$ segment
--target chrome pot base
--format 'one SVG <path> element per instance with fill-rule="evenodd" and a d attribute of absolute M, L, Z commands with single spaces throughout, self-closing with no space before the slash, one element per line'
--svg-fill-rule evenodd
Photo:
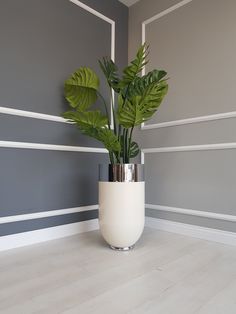
<path fill-rule="evenodd" d="M 110 248 L 116 251 L 129 251 L 133 249 L 134 247 L 134 245 L 127 247 L 115 247 L 111 245 L 110 244 Z"/>

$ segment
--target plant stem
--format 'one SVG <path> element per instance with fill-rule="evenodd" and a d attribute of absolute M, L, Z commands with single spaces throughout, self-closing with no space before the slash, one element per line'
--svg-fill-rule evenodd
<path fill-rule="evenodd" d="M 123 163 L 127 163 L 129 162 L 128 149 L 128 129 L 123 129 Z"/>
<path fill-rule="evenodd" d="M 128 158 L 130 158 L 130 152 L 132 140 L 132 136 L 134 128 L 135 127 L 132 127 L 130 133 L 129 139 L 128 152 Z"/>
<path fill-rule="evenodd" d="M 125 136 L 125 140 L 126 154 L 126 163 L 129 163 L 129 148 L 128 143 L 129 145 L 128 140 L 128 131 L 130 130 L 126 129 Z"/>
<path fill-rule="evenodd" d="M 123 163 L 125 163 L 126 159 L 126 151 L 125 136 L 125 131 L 127 130 L 123 129 Z"/>
<path fill-rule="evenodd" d="M 109 112 L 108 111 L 106 102 L 103 96 L 97 91 L 98 94 L 102 101 L 104 105 L 108 121 L 108 126 L 109 130 L 111 130 L 110 121 Z"/>
<path fill-rule="evenodd" d="M 113 97 L 112 88 L 110 88 L 111 102 L 112 110 L 113 118 L 114 130 L 114 134 L 117 135 L 116 120 L 115 112 L 114 107 L 114 101 Z"/>
<path fill-rule="evenodd" d="M 109 151 L 109 156 L 111 165 L 112 164 L 114 164 L 114 158 L 113 153 Z"/>

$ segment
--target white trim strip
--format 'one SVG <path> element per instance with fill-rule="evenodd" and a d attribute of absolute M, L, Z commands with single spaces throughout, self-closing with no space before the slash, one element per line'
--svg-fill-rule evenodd
<path fill-rule="evenodd" d="M 70 236 L 89 231 L 96 230 L 99 228 L 97 219 L 93 219 L 86 221 L 80 222 L 48 228 L 21 233 L 5 236 L 0 237 L 0 251 L 4 251 L 7 250 L 26 246 L 39 243 L 45 242 Z"/>
<path fill-rule="evenodd" d="M 148 19 L 143 22 L 144 25 L 146 25 L 166 15 L 189 3 L 193 1 L 194 0 L 183 0 L 176 4 L 161 12 Z"/>
<path fill-rule="evenodd" d="M 235 215 L 223 214 L 219 213 L 195 210 L 173 207 L 158 205 L 151 204 L 147 204 L 144 206 L 148 209 L 152 209 L 161 211 L 165 212 L 169 212 L 174 213 L 188 215 L 194 216 L 207 218 L 211 219 L 222 220 L 232 222 L 236 222 L 236 217 Z"/>
<path fill-rule="evenodd" d="M 213 121 L 224 119 L 232 118 L 236 118 L 236 111 L 231 111 L 233 112 L 228 112 L 216 114 L 209 115 L 183 119 L 170 121 L 158 123 L 148 124 L 142 124 L 141 129 L 144 130 L 148 130 L 152 129 L 169 127 L 174 126 L 184 125 L 197 123 Z"/>
<path fill-rule="evenodd" d="M 29 111 L 22 110 L 6 107 L 4 107 L 0 106 L 0 113 L 11 115 L 24 117 L 37 119 L 50 121 L 66 123 L 71 123 L 62 117 L 57 116 L 53 115 L 46 114 Z"/>
<path fill-rule="evenodd" d="M 197 238 L 209 241 L 230 245 L 236 246 L 236 233 L 217 229 L 213 229 L 199 226 L 195 225 L 186 224 L 177 222 L 154 218 L 150 217 L 146 217 L 146 226 L 152 228 L 169 232 Z"/>
<path fill-rule="evenodd" d="M 4 141 L 0 141 L 0 148 L 10 148 L 29 149 L 44 150 L 61 151 L 80 152 L 100 153 L 107 153 L 107 150 L 104 148 L 86 147 L 76 146 L 58 145 L 48 144 L 36 143 L 22 142 Z"/>
<path fill-rule="evenodd" d="M 41 212 L 32 213 L 28 214 L 15 215 L 11 216 L 0 217 L 0 224 L 10 223 L 14 222 L 30 220 L 35 219 L 45 218 L 47 217 L 58 216 L 75 213 L 94 210 L 98 209 L 98 205 L 92 205 L 88 206 L 83 206 L 72 208 L 63 209 L 57 210 L 53 210 Z"/>
<path fill-rule="evenodd" d="M 82 8 L 88 12 L 94 15 L 111 24 L 111 26 L 114 22 L 113 20 L 104 15 L 92 8 L 88 6 L 80 1 L 76 0 L 69 0 L 69 1 Z"/>
<path fill-rule="evenodd" d="M 143 154 L 148 153 L 161 153 L 178 152 L 197 151 L 219 150 L 234 149 L 236 149 L 236 143 L 234 142 L 232 143 L 222 143 L 212 144 L 194 145 L 184 146 L 168 147 L 150 148 L 142 149 L 142 152 Z"/>

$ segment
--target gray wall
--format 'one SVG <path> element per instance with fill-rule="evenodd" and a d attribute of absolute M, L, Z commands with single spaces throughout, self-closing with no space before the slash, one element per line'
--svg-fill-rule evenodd
<path fill-rule="evenodd" d="M 111 25 L 105 21 L 79 7 L 67 0 L 45 0 L 39 1 L 33 0 L 2 0 L 0 6 L 0 106 L 59 116 L 68 107 L 63 98 L 63 82 L 74 70 L 81 66 L 90 66 L 102 77 L 101 72 L 98 66 L 97 59 L 110 54 L 111 40 Z M 3 148 L 0 151 L 0 217 L 97 204 L 97 164 L 107 161 L 107 154 Z M 13 141 L 65 145 L 96 147 L 100 147 L 99 143 L 81 135 L 73 126 L 61 123 L 16 116 L 5 114 L 0 114 L 0 141 Z M 114 20 L 116 24 L 116 63 L 123 68 L 127 63 L 128 21 L 128 9 L 116 0 L 84 0 L 83 2 L 101 13 Z M 97 217 L 97 211 L 87 212 L 13 223 L 0 224 L 0 236 L 90 219 Z M 108 98 L 105 82 L 101 78 L 101 92 Z"/>
<path fill-rule="evenodd" d="M 236 142 L 236 119 L 232 118 L 209 121 L 162 128 L 153 128 L 159 123 L 236 111 L 235 98 L 236 56 L 236 43 L 234 39 L 236 35 L 236 4 L 234 0 L 193 0 L 193 1 L 146 25 L 146 40 L 151 49 L 147 71 L 153 68 L 163 68 L 168 71 L 170 88 L 169 93 L 155 117 L 149 123 L 152 128 L 136 132 L 136 136 L 141 142 L 143 148 L 151 148 Z M 235 165 L 236 153 L 235 149 L 211 150 L 145 154 L 147 190 L 145 203 L 175 208 L 233 215 L 236 215 L 236 201 L 235 197 L 236 183 L 236 169 Z M 130 8 L 129 33 L 129 58 L 131 59 L 141 42 L 141 26 L 142 22 L 172 6 L 181 1 L 175 0 L 142 0 Z M 169 213 L 164 210 L 147 209 L 148 216 L 227 230 L 236 231 L 236 223 L 175 213 Z"/>

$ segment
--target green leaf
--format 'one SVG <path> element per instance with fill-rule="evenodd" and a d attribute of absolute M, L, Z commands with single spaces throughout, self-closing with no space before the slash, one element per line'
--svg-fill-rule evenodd
<path fill-rule="evenodd" d="M 101 128 L 100 130 L 99 128 L 97 135 L 97 139 L 103 143 L 106 149 L 110 152 L 116 153 L 120 152 L 121 148 L 121 146 L 117 136 L 115 135 L 113 131 L 108 129 L 109 128 Z"/>
<path fill-rule="evenodd" d="M 138 155 L 140 151 L 139 147 L 137 143 L 133 141 L 134 142 L 131 142 L 130 150 L 129 152 L 129 156 L 127 157 L 132 158 L 133 158 L 137 156 Z M 124 137 L 122 134 L 120 137 L 120 142 L 121 148 L 120 155 L 123 159 L 124 157 L 124 149 L 123 151 L 124 145 Z"/>
<path fill-rule="evenodd" d="M 168 73 L 163 70 L 156 70 L 156 69 L 141 77 L 136 77 L 132 83 L 130 84 L 129 89 L 127 95 L 128 98 L 131 98 L 136 95 L 142 95 L 147 87 L 153 83 L 155 82 L 157 83 L 164 78 L 167 74 Z"/>
<path fill-rule="evenodd" d="M 122 79 L 120 83 L 120 87 L 123 88 L 129 85 L 137 76 L 142 70 L 143 68 L 147 63 L 146 58 L 148 54 L 148 46 L 145 44 L 143 44 L 139 49 L 137 53 L 136 57 L 133 61 L 132 60 L 130 65 L 124 69 Z"/>
<path fill-rule="evenodd" d="M 98 127 L 102 127 L 107 125 L 108 121 L 107 117 L 103 115 L 102 115 L 100 111 L 96 110 L 97 111 L 88 111 L 84 112 L 74 111 L 65 112 L 63 115 L 63 117 L 67 119 L 80 125 L 86 125 L 97 128 Z"/>
<path fill-rule="evenodd" d="M 96 74 L 90 68 L 82 67 L 71 75 L 71 77 L 66 80 L 64 89 L 65 91 L 65 97 L 72 107 L 80 111 L 84 111 L 97 100 L 97 91 L 99 87 L 99 80 Z"/>
<path fill-rule="evenodd" d="M 115 90 L 113 91 L 120 92 L 119 83 L 118 72 L 117 74 L 118 69 L 116 65 L 112 60 L 107 58 L 108 57 L 105 57 L 101 60 L 99 60 L 99 64 L 107 80 L 109 86 Z"/>
<path fill-rule="evenodd" d="M 115 153 L 120 151 L 120 144 L 117 137 L 111 129 L 110 131 L 107 127 L 108 120 L 106 116 L 102 115 L 100 111 L 92 111 L 82 112 L 74 111 L 64 112 L 63 117 L 71 121 L 76 123 L 76 124 L 83 134 L 87 135 L 96 139 L 102 142 L 107 150 Z"/>
<path fill-rule="evenodd" d="M 139 154 L 140 150 L 138 144 L 136 142 L 132 142 L 130 148 L 129 154 L 129 158 L 133 158 L 135 157 Z"/>
<path fill-rule="evenodd" d="M 127 99 L 124 104 L 123 96 L 119 95 L 118 104 L 118 108 L 117 117 L 119 122 L 122 126 L 126 128 L 130 128 L 139 125 L 144 122 L 150 119 L 156 111 L 161 103 L 168 90 L 168 85 L 165 80 L 163 80 L 158 82 L 154 82 L 147 86 L 143 91 L 142 95 L 138 95 L 134 96 L 130 99 Z"/>

